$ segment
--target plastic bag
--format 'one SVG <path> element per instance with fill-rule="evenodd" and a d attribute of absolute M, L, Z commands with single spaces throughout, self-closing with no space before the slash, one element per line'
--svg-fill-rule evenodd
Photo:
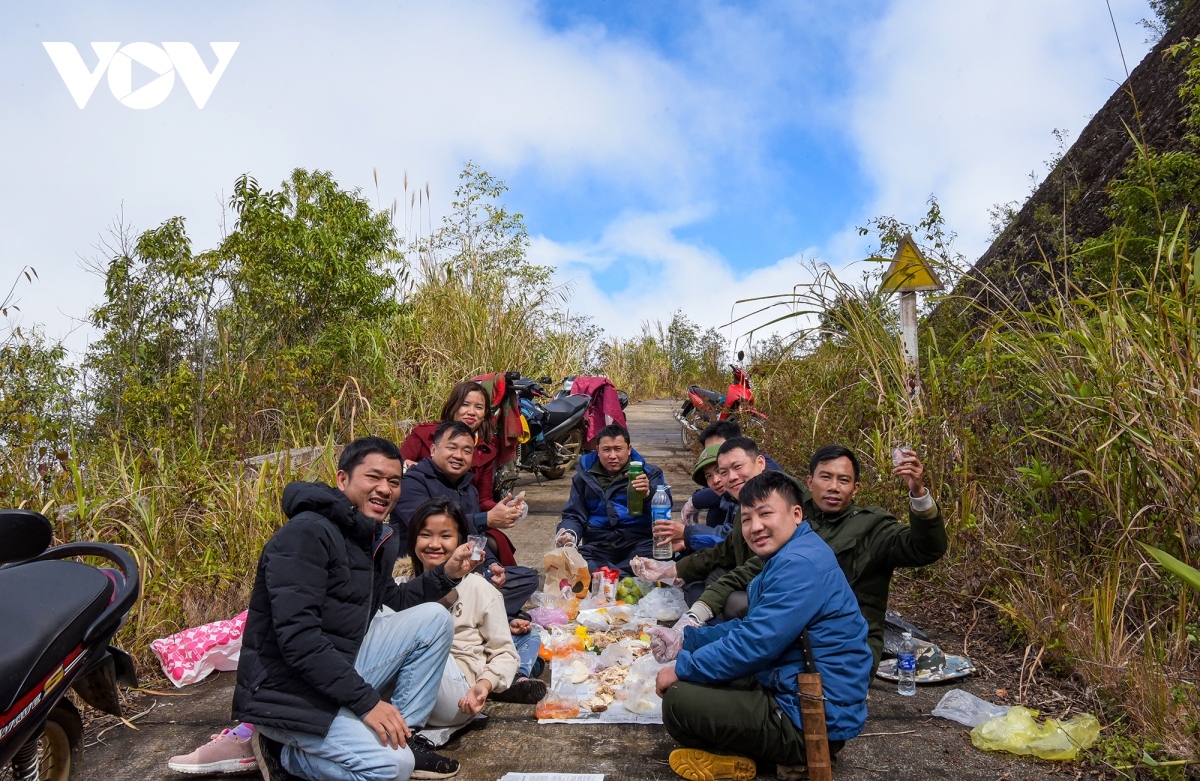
<path fill-rule="evenodd" d="M 624 626 L 633 620 L 635 607 L 627 605 L 618 605 L 607 609 L 606 617 L 610 625 L 615 628 Z"/>
<path fill-rule="evenodd" d="M 599 666 L 599 657 L 595 654 L 577 651 L 573 651 L 555 658 L 552 662 L 552 682 L 561 690 L 565 688 L 564 684 L 568 682 L 576 685 L 584 683 L 591 672 Z"/>
<path fill-rule="evenodd" d="M 1042 723 L 1037 722 L 1037 712 L 1020 706 L 1012 706 L 1004 716 L 992 719 L 977 726 L 971 732 L 971 741 L 977 748 L 990 751 L 1005 751 L 1016 754 L 1031 754 L 1047 760 L 1074 760 L 1080 750 L 1090 747 L 1099 736 L 1100 727 L 1096 718 L 1089 713 L 1074 717 L 1065 722 L 1049 719 Z"/>
<path fill-rule="evenodd" d="M 633 655 L 631 649 L 627 646 L 621 643 L 612 643 L 601 652 L 598 659 L 600 667 L 628 667 L 633 661 Z"/>
<path fill-rule="evenodd" d="M 539 701 L 535 709 L 535 716 L 539 719 L 570 719 L 578 716 L 580 709 L 578 699 L 573 693 L 557 691 L 552 689 L 547 692 L 546 697 Z"/>
<path fill-rule="evenodd" d="M 662 702 L 656 691 L 657 673 L 667 665 L 656 662 L 651 655 L 645 655 L 633 663 L 622 687 L 626 710 L 639 714 L 661 716 Z"/>
<path fill-rule="evenodd" d="M 177 688 L 200 681 L 214 671 L 233 671 L 237 669 L 247 612 L 243 611 L 238 616 L 192 628 L 152 642 L 151 649 L 159 660 L 164 672 Z"/>
<path fill-rule="evenodd" d="M 565 547 L 555 549 L 545 554 L 543 561 L 545 573 L 544 591 L 555 594 L 570 592 L 576 596 L 587 595 L 591 580 L 591 575 L 586 561 L 574 546 L 569 545 Z"/>
<path fill-rule="evenodd" d="M 975 727 L 989 720 L 1003 716 L 1009 711 L 1009 706 L 996 705 L 981 699 L 961 689 L 952 689 L 943 696 L 933 710 L 931 715 L 955 721 L 966 726 Z"/>
<path fill-rule="evenodd" d="M 541 591 L 535 593 L 530 597 L 530 601 L 535 607 L 544 608 L 565 608 L 566 601 L 561 594 Z"/>
<path fill-rule="evenodd" d="M 610 626 L 606 608 L 598 608 L 596 609 L 581 609 L 577 615 L 576 620 L 579 625 L 583 626 L 592 631 L 603 631 L 608 629 Z"/>
<path fill-rule="evenodd" d="M 535 608 L 529 611 L 530 619 L 532 622 L 546 628 L 565 625 L 569 622 L 568 614 L 561 608 Z"/>
<path fill-rule="evenodd" d="M 581 637 L 558 625 L 552 630 L 549 645 L 550 656 L 555 659 L 561 659 L 575 652 L 582 652 L 584 648 L 584 643 Z"/>
<path fill-rule="evenodd" d="M 675 587 L 664 587 L 653 590 L 639 601 L 634 612 L 635 617 L 650 621 L 677 621 L 687 610 L 688 606 L 683 591 Z"/>

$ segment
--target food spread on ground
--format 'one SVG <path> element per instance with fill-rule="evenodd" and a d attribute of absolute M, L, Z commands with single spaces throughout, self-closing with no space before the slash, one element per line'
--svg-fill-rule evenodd
<path fill-rule="evenodd" d="M 555 595 L 540 595 L 538 610 L 532 612 L 556 624 L 549 627 L 537 624 L 543 640 L 543 656 L 551 667 L 551 688 L 546 698 L 537 705 L 536 716 L 543 722 L 661 723 L 661 701 L 654 689 L 655 678 L 662 665 L 654 661 L 647 631 L 671 615 L 671 609 L 662 612 L 660 607 L 682 597 L 633 578 L 626 578 L 607 592 L 618 600 L 606 601 L 600 593 L 582 601 L 567 596 L 557 600 Z M 641 610 L 625 601 L 626 596 L 640 602 L 660 589 L 665 593 L 656 595 Z"/>

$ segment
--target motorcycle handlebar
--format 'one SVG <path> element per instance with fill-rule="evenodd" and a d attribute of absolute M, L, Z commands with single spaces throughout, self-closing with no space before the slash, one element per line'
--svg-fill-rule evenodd
<path fill-rule="evenodd" d="M 124 549 L 110 544 L 90 542 L 75 542 L 49 548 L 33 560 L 40 561 L 72 558 L 78 556 L 97 556 L 116 564 L 124 577 L 124 582 L 105 611 L 90 625 L 82 640 L 85 644 L 94 640 L 111 622 L 113 631 L 119 626 L 121 618 L 130 610 L 138 598 L 140 587 L 140 574 L 136 561 Z"/>

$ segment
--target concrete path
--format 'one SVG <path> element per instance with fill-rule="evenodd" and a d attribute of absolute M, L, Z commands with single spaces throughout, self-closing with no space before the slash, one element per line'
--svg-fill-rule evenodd
<path fill-rule="evenodd" d="M 532 706 L 492 703 L 486 708 L 491 720 L 487 728 L 450 743 L 445 750 L 463 764 L 458 778 L 464 781 L 495 781 L 509 771 L 603 773 L 609 781 L 675 779 L 666 762 L 675 745 L 662 727 L 627 725 L 537 725 Z M 863 736 L 849 743 L 834 766 L 838 781 L 961 779 L 1010 779 L 1075 778 L 1075 770 L 1048 763 L 1036 763 L 982 753 L 971 746 L 966 728 L 927 715 L 949 687 L 921 687 L 914 698 L 899 697 L 893 685 L 877 680 L 872 683 L 869 703 L 870 717 Z M 166 769 L 167 758 L 206 741 L 212 733 L 228 726 L 234 674 L 228 673 L 178 691 L 182 696 L 136 696 L 128 713 L 134 714 L 154 708 L 136 720 L 137 732 L 119 725 L 97 735 L 112 722 L 101 720 L 90 730 L 81 781 L 132 781 L 189 778 Z M 627 412 L 634 446 L 645 458 L 663 468 L 676 499 L 676 512 L 693 490 L 689 472 L 695 456 L 684 446 L 673 414 L 678 402 L 663 400 L 632 405 Z M 551 547 L 556 524 L 570 487 L 570 475 L 560 480 L 539 482 L 528 475 L 521 478 L 532 513 L 512 533 L 519 562 L 541 570 L 541 555 Z M 981 680 L 968 680 L 963 687 L 985 698 L 990 692 Z M 962 637 L 940 637 L 946 647 L 961 647 Z M 773 767 L 760 770 L 760 779 L 774 778 Z"/>

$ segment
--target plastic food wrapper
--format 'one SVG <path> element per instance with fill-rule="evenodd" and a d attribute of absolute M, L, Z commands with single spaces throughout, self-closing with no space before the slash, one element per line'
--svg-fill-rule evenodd
<path fill-rule="evenodd" d="M 583 638 L 562 627 L 556 627 L 552 630 L 548 648 L 553 659 L 561 659 L 575 652 L 584 652 L 584 643 Z"/>
<path fill-rule="evenodd" d="M 635 607 L 627 605 L 619 605 L 607 609 L 606 615 L 607 619 L 612 627 L 620 627 L 633 621 Z"/>
<path fill-rule="evenodd" d="M 652 621 L 676 621 L 687 611 L 688 607 L 683 591 L 675 587 L 656 588 L 640 600 L 637 604 L 634 614 L 637 618 Z"/>
<path fill-rule="evenodd" d="M 574 546 L 565 546 L 546 553 L 543 560 L 545 572 L 544 592 L 558 594 L 568 591 L 578 597 L 586 595 L 590 587 L 591 577 L 587 563 Z"/>
<path fill-rule="evenodd" d="M 613 604 L 613 601 L 605 602 L 594 593 L 579 602 L 579 608 L 580 612 L 593 610 Z"/>
<path fill-rule="evenodd" d="M 662 702 L 656 691 L 657 672 L 667 665 L 655 661 L 651 655 L 645 655 L 631 666 L 621 690 L 625 700 L 624 707 L 632 713 L 661 716 Z"/>
<path fill-rule="evenodd" d="M 1065 722 L 1049 719 L 1042 723 L 1037 722 L 1038 712 L 1019 706 L 1012 706 L 1005 715 L 986 721 L 971 730 L 971 742 L 978 748 L 989 751 L 1005 751 L 1016 754 L 1031 754 L 1043 759 L 1054 760 L 1074 760 L 1080 750 L 1090 747 L 1099 737 L 1100 724 L 1092 714 L 1085 714 L 1073 717 Z"/>
<path fill-rule="evenodd" d="M 592 572 L 592 581 L 594 596 L 603 604 L 616 602 L 617 597 L 618 583 L 621 577 L 620 571 L 606 566 Z"/>
<path fill-rule="evenodd" d="M 600 663 L 599 656 L 595 654 L 577 651 L 567 653 L 563 656 L 554 658 L 552 662 L 553 670 L 552 678 L 556 681 L 563 681 L 567 680 L 576 685 L 584 683 L 591 672 L 599 667 Z"/>
<path fill-rule="evenodd" d="M 599 666 L 604 668 L 611 667 L 628 667 L 633 661 L 633 654 L 631 649 L 627 645 L 620 643 L 612 643 L 603 650 L 599 656 Z"/>
<path fill-rule="evenodd" d="M 552 689 L 547 692 L 547 696 L 537 703 L 535 711 L 536 719 L 572 719 L 579 715 L 580 709 L 577 697 L 572 693 L 557 691 Z"/>
<path fill-rule="evenodd" d="M 603 608 L 583 609 L 581 604 L 581 609 L 577 615 L 576 621 L 580 625 L 594 631 L 602 631 L 608 629 L 610 625 L 607 615 L 607 609 Z"/>
<path fill-rule="evenodd" d="M 159 660 L 164 672 L 177 688 L 200 681 L 214 671 L 233 671 L 237 669 L 243 635 L 248 611 L 243 611 L 238 616 L 192 628 L 152 642 L 151 649 Z"/>
<path fill-rule="evenodd" d="M 1009 706 L 996 705 L 981 699 L 961 689 L 951 689 L 943 697 L 932 711 L 932 715 L 954 721 L 970 727 L 975 727 L 989 720 L 1003 716 L 1009 711 Z"/>

